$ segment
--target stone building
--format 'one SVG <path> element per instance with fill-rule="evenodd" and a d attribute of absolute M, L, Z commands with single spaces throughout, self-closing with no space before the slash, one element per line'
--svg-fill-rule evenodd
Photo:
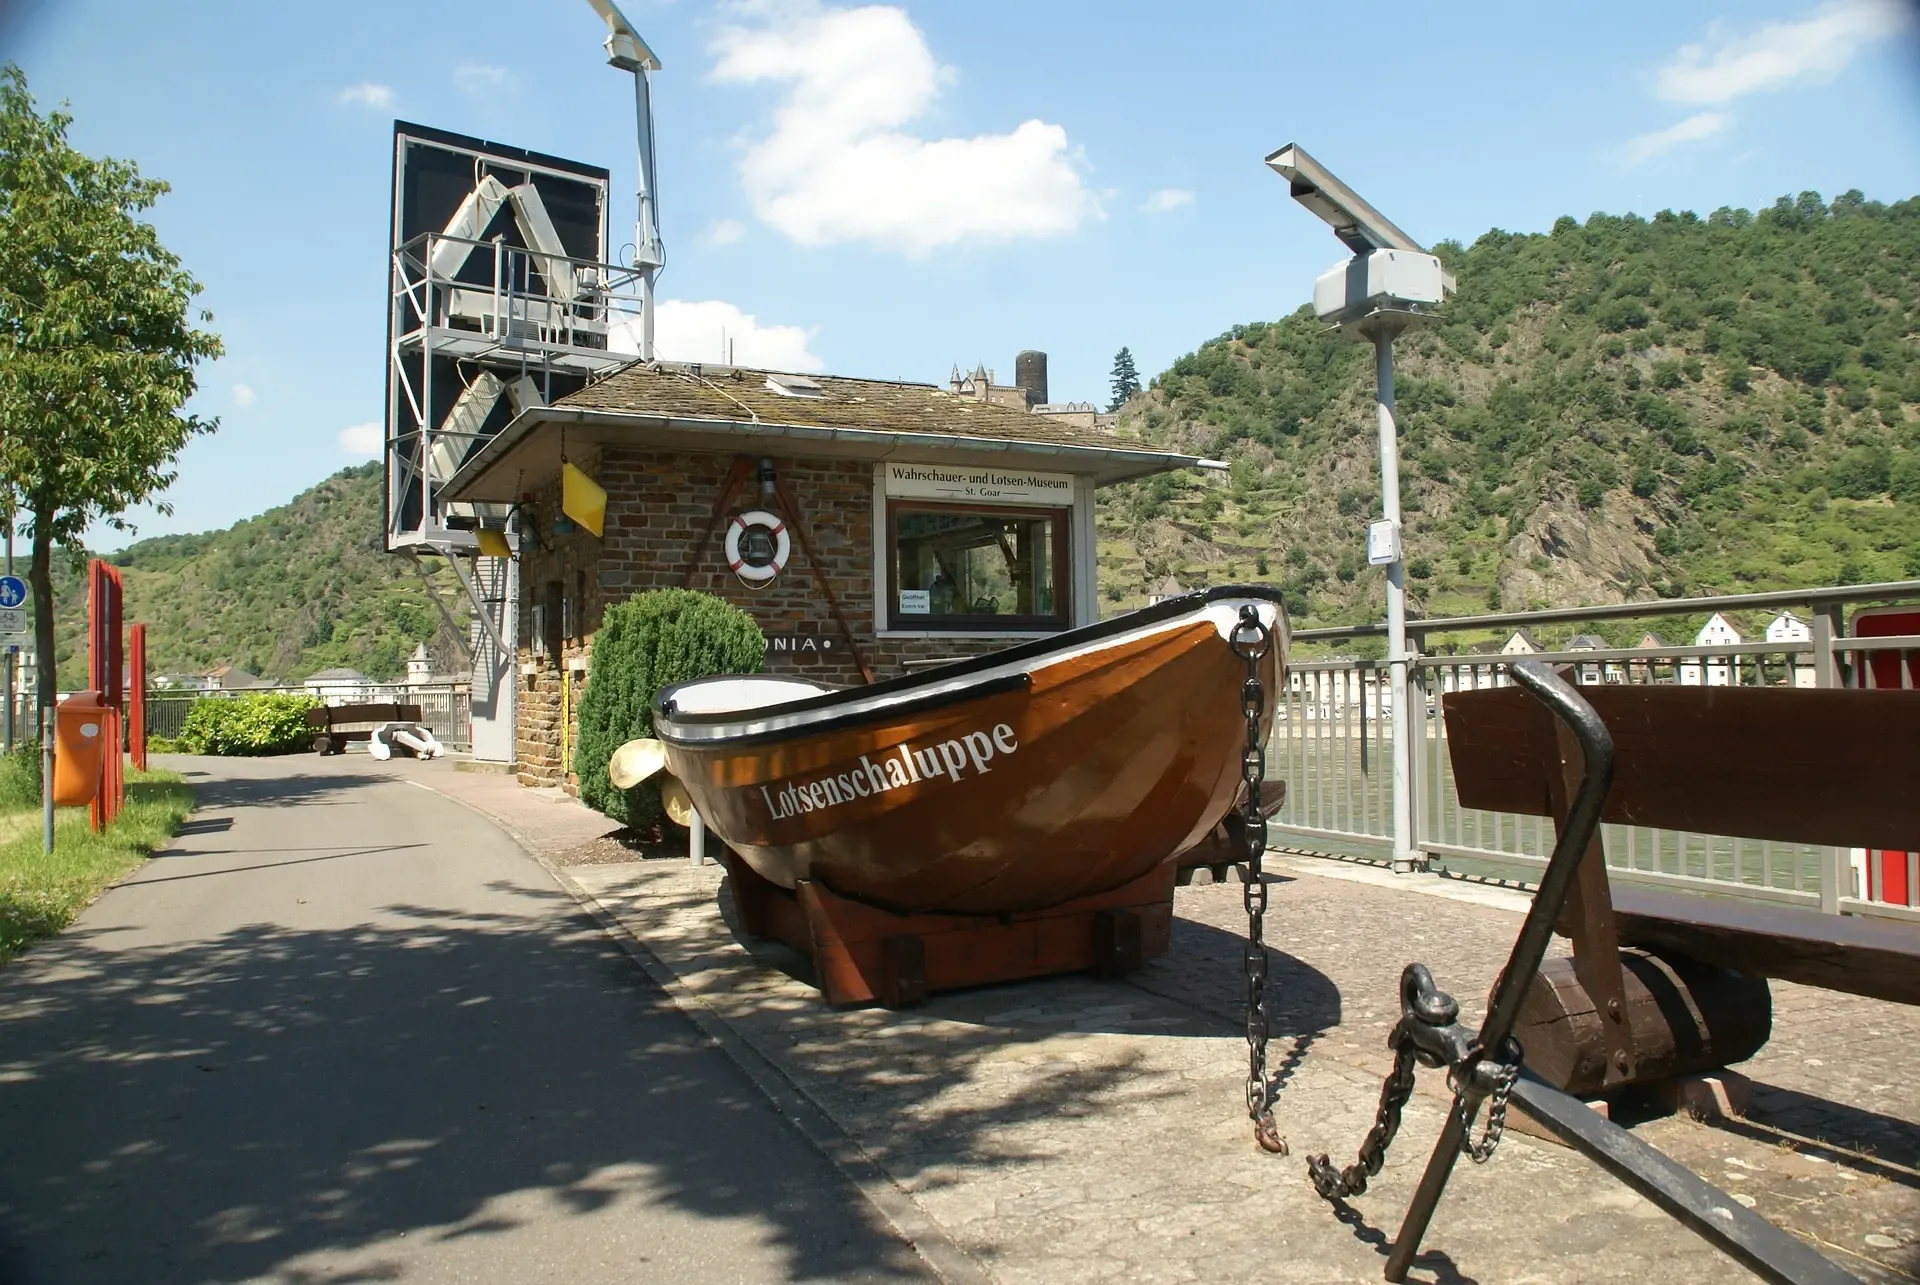
<path fill-rule="evenodd" d="M 529 408 L 471 455 L 448 486 L 453 500 L 513 506 L 508 531 L 518 581 L 516 759 L 523 784 L 571 784 L 570 751 L 594 633 L 607 606 L 647 589 L 684 586 L 712 592 L 749 611 L 769 637 L 768 670 L 857 684 L 1098 620 L 1093 493 L 1101 485 L 1201 463 L 1168 452 L 958 387 L 657 363 L 628 367 L 546 407 Z M 560 512 L 562 461 L 587 473 L 607 494 L 602 535 L 579 529 Z M 761 511 L 774 516 L 789 546 L 785 566 L 770 578 L 750 579 L 730 567 L 726 534 L 737 527 L 745 572 L 765 577 L 768 549 L 743 553 L 753 538 L 768 546 L 772 528 L 750 525 Z"/>

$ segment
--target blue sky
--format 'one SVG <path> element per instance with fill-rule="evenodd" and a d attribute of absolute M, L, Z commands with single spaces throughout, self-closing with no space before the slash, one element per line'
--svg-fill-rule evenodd
<path fill-rule="evenodd" d="M 1341 248 L 1260 162 L 1271 149 L 1298 141 L 1419 239 L 1471 239 L 1489 228 L 1544 231 L 1558 215 L 1765 204 L 1781 193 L 1859 189 L 1886 201 L 1920 193 L 1920 69 L 1911 14 L 1888 0 L 1613 3 L 1606 6 L 1373 4 L 1371 34 L 1345 5 L 1283 3 L 1162 4 L 1034 0 L 881 6 L 628 0 L 624 7 L 666 65 L 655 81 L 662 230 L 670 263 L 661 281 L 663 354 L 715 361 L 724 323 L 742 360 L 860 375 L 940 380 L 954 362 L 984 361 L 1008 380 L 1019 348 L 1050 352 L 1053 399 L 1103 400 L 1113 352 L 1128 344 L 1148 376 L 1232 324 L 1291 312 Z M 184 454 L 171 517 L 135 514 L 141 535 L 222 526 L 279 502 L 359 458 L 381 413 L 390 124 L 398 117 L 610 166 L 615 176 L 614 243 L 631 240 L 633 153 L 630 79 L 603 64 L 600 24 L 584 0 L 150 4 L 44 0 L 18 6 L 0 27 L 0 56 L 21 64 L 43 108 L 67 100 L 82 149 L 130 158 L 174 187 L 151 217 L 202 283 L 228 355 L 204 371 L 196 408 L 223 425 Z"/>

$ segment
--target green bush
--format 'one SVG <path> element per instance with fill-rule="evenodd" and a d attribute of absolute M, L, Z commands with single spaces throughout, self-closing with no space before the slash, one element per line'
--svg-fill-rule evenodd
<path fill-rule="evenodd" d="M 197 700 L 187 714 L 175 746 L 184 753 L 235 756 L 260 756 L 298 752 L 309 748 L 313 734 L 306 720 L 306 713 L 321 703 L 309 695 L 278 692 L 264 692 L 232 697 L 208 697 Z"/>
<path fill-rule="evenodd" d="M 17 743 L 14 749 L 0 758 L 0 810 L 20 810 L 36 806 L 41 802 L 43 781 L 41 748 L 38 740 L 24 740 Z"/>
<path fill-rule="evenodd" d="M 658 690 L 675 683 L 721 674 L 762 672 L 766 648 L 765 636 L 747 613 L 711 595 L 689 590 L 659 590 L 641 594 L 607 609 L 601 628 L 594 636 L 589 682 L 580 702 L 578 740 L 574 764 L 584 802 L 635 829 L 651 829 L 662 819 L 658 777 L 625 791 L 613 787 L 606 772 L 612 753 L 628 740 L 653 735 L 651 709 Z"/>

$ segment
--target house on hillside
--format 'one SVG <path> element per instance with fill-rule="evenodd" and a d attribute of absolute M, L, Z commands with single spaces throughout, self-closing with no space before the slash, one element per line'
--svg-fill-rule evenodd
<path fill-rule="evenodd" d="M 1624 669 L 1616 661 L 1603 665 L 1598 662 L 1580 662 L 1577 669 L 1580 684 L 1598 684 L 1604 682 L 1625 682 Z M 1591 634 L 1582 633 L 1576 635 L 1568 641 L 1563 650 L 1571 652 L 1604 650 L 1608 645 L 1605 640 Z"/>
<path fill-rule="evenodd" d="M 1791 642 L 1810 641 L 1812 637 L 1811 624 L 1802 620 L 1789 610 L 1781 610 L 1768 625 L 1765 634 L 1766 642 Z"/>
<path fill-rule="evenodd" d="M 1680 685 L 1707 686 L 1734 685 L 1738 671 L 1737 660 L 1729 657 L 1684 660 L 1679 667 Z M 1719 647 L 1740 645 L 1744 640 L 1737 629 L 1720 613 L 1714 612 L 1697 633 L 1693 644 L 1698 647 Z"/>
<path fill-rule="evenodd" d="M 1500 648 L 1500 655 L 1530 655 L 1542 653 L 1546 649 L 1527 629 L 1523 628 L 1514 631 Z"/>
<path fill-rule="evenodd" d="M 1187 591 L 1175 577 L 1168 575 L 1154 589 L 1147 600 L 1149 606 L 1170 598 L 1179 596 Z"/>
<path fill-rule="evenodd" d="M 1656 675 L 1662 670 L 1667 670 L 1671 676 L 1670 666 L 1658 658 L 1650 658 L 1646 660 L 1634 660 L 1629 662 L 1630 682 L 1645 683 L 1657 681 Z M 1633 645 L 1636 650 L 1665 650 L 1670 644 L 1655 631 L 1648 631 Z"/>
<path fill-rule="evenodd" d="M 1782 609 L 1767 626 L 1765 637 L 1768 642 L 1781 643 L 1811 642 L 1812 636 L 1810 623 L 1802 620 L 1789 610 Z M 1791 686 L 1810 688 L 1816 686 L 1816 672 L 1807 654 L 1789 654 L 1788 663 Z"/>
<path fill-rule="evenodd" d="M 233 665 L 224 665 L 209 671 L 204 675 L 205 686 L 203 690 L 212 691 L 230 691 L 254 689 L 270 686 L 265 680 L 250 672 Z"/>
<path fill-rule="evenodd" d="M 326 704 L 350 704 L 367 700 L 372 696 L 373 683 L 363 672 L 351 668 L 335 667 L 316 672 L 304 679 L 302 684 L 308 693 Z"/>

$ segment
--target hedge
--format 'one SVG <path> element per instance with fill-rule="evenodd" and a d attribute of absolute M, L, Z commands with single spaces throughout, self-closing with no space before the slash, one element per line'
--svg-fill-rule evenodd
<path fill-rule="evenodd" d="M 169 747 L 185 753 L 233 756 L 261 756 L 298 752 L 310 748 L 313 733 L 306 721 L 306 713 L 321 703 L 310 695 L 280 692 L 265 692 L 229 697 L 207 697 L 196 701 L 185 717 L 181 732 Z"/>
<path fill-rule="evenodd" d="M 675 683 L 721 674 L 760 673 L 764 667 L 766 639 L 749 614 L 714 596 L 686 589 L 648 591 L 607 609 L 601 628 L 594 635 L 588 684 L 580 702 L 578 737 L 574 765 L 584 802 L 636 830 L 651 830 L 662 818 L 659 776 L 625 792 L 613 786 L 606 771 L 613 752 L 629 740 L 653 735 L 651 712 L 657 691 Z"/>

